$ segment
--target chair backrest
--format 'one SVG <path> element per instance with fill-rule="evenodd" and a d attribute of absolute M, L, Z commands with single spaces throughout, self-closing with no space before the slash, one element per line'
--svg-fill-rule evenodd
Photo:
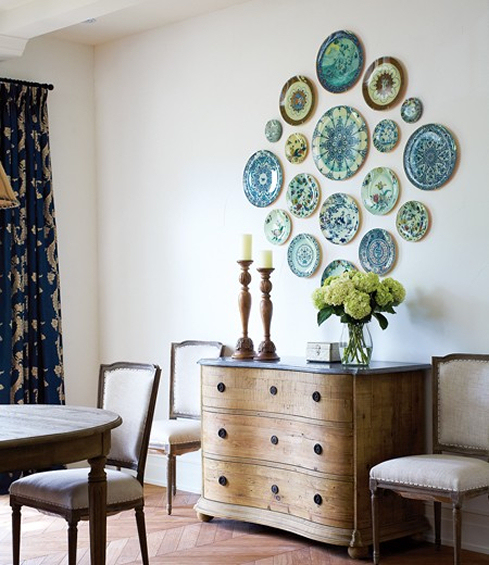
<path fill-rule="evenodd" d="M 116 413 L 122 417 L 123 423 L 111 432 L 111 447 L 106 464 L 136 470 L 138 481 L 143 482 L 149 439 L 161 373 L 160 367 L 156 365 L 125 362 L 120 362 L 108 365 L 100 365 L 98 406 Z"/>
<path fill-rule="evenodd" d="M 178 343 L 171 343 L 170 373 L 170 395 L 169 408 L 170 418 L 182 418 L 199 419 L 201 402 L 200 393 L 201 389 L 200 370 L 199 360 L 205 358 L 216 358 L 221 356 L 223 351 L 223 344 L 216 341 L 202 341 L 189 340 Z"/>
<path fill-rule="evenodd" d="M 489 458 L 489 355 L 477 354 L 452 354 L 444 357 L 433 357 L 433 449 L 434 453 L 451 452 L 479 455 Z"/>

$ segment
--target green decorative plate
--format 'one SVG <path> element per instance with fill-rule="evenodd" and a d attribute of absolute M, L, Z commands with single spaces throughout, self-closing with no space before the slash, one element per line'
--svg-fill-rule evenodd
<path fill-rule="evenodd" d="M 281 114 L 284 120 L 291 125 L 298 125 L 304 123 L 313 113 L 315 106 L 315 88 L 312 82 L 304 76 L 294 76 L 285 84 L 281 92 L 279 105 Z"/>
<path fill-rule="evenodd" d="M 367 174 L 362 184 L 361 194 L 363 203 L 366 209 L 373 214 L 378 215 L 384 215 L 391 211 L 397 202 L 399 194 L 399 182 L 398 178 L 392 169 L 385 167 L 376 167 Z"/>
<path fill-rule="evenodd" d="M 366 102 L 370 107 L 376 110 L 385 110 L 390 108 L 397 103 L 404 89 L 404 74 L 400 62 L 394 58 L 390 57 L 381 57 L 372 63 L 367 70 L 363 80 L 363 95 Z"/>

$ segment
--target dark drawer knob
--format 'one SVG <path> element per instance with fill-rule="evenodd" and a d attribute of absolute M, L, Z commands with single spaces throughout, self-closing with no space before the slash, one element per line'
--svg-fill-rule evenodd
<path fill-rule="evenodd" d="M 273 445 L 277 445 L 279 441 L 277 436 L 273 435 L 272 435 L 270 439 L 270 440 Z"/>
<path fill-rule="evenodd" d="M 278 391 L 276 386 L 271 386 L 269 390 L 271 395 L 276 395 Z"/>
<path fill-rule="evenodd" d="M 320 505 L 322 504 L 323 500 L 321 495 L 319 494 L 315 494 L 314 496 L 314 500 L 315 504 Z"/>
<path fill-rule="evenodd" d="M 218 479 L 219 484 L 222 486 L 226 486 L 228 482 L 225 476 L 220 476 Z"/>
<path fill-rule="evenodd" d="M 223 439 L 227 437 L 227 432 L 224 428 L 220 428 L 218 431 L 218 436 Z"/>
<path fill-rule="evenodd" d="M 217 390 L 221 393 L 223 393 L 225 390 L 225 384 L 221 382 L 220 381 L 217 385 Z"/>
<path fill-rule="evenodd" d="M 318 443 L 314 445 L 314 450 L 315 454 L 320 455 L 322 454 L 323 450 L 322 446 Z"/>
<path fill-rule="evenodd" d="M 271 486 L 271 490 L 273 494 L 278 494 L 279 490 L 279 487 L 275 484 Z"/>
<path fill-rule="evenodd" d="M 312 395 L 312 399 L 316 402 L 319 402 L 321 398 L 321 394 L 317 391 L 314 391 Z"/>

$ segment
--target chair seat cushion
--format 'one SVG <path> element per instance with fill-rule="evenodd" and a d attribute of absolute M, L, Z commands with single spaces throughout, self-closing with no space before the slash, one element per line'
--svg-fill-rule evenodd
<path fill-rule="evenodd" d="M 384 482 L 415 487 L 421 487 L 454 492 L 465 492 L 480 488 L 489 487 L 489 463 L 476 458 L 442 454 L 427 454 L 421 455 L 401 457 L 383 462 L 373 467 L 370 471 L 370 478 Z"/>
<path fill-rule="evenodd" d="M 83 510 L 88 508 L 88 468 L 71 469 L 42 472 L 30 475 L 13 482 L 10 487 L 10 495 L 22 497 L 24 504 L 29 505 L 25 500 L 31 500 L 37 503 L 43 503 L 65 509 Z M 127 473 L 106 468 L 107 478 L 107 505 L 136 502 L 143 498 L 143 488 L 137 479 Z"/>
<path fill-rule="evenodd" d="M 199 442 L 201 438 L 201 424 L 200 420 L 187 420 L 183 419 L 179 420 L 167 419 L 169 420 L 157 420 L 153 422 L 149 444 L 150 449 L 164 449 L 171 444 L 177 444 L 193 442 Z"/>

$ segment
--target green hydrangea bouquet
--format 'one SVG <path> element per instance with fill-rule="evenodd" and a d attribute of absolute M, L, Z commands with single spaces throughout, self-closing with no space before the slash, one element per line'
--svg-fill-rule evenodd
<path fill-rule="evenodd" d="M 342 323 L 347 325 L 349 336 L 347 343 L 339 343 L 342 350 L 342 362 L 368 365 L 373 348 L 365 342 L 364 333 L 364 327 L 374 316 L 382 329 L 387 329 L 388 321 L 384 313 L 396 314 L 394 308 L 404 301 L 406 293 L 402 284 L 391 277 L 380 280 L 378 275 L 372 272 L 366 273 L 355 271 L 348 271 L 339 275 L 327 277 L 322 286 L 314 291 L 312 297 L 314 305 L 317 310 L 317 322 L 319 326 L 333 315 L 339 316 Z"/>

